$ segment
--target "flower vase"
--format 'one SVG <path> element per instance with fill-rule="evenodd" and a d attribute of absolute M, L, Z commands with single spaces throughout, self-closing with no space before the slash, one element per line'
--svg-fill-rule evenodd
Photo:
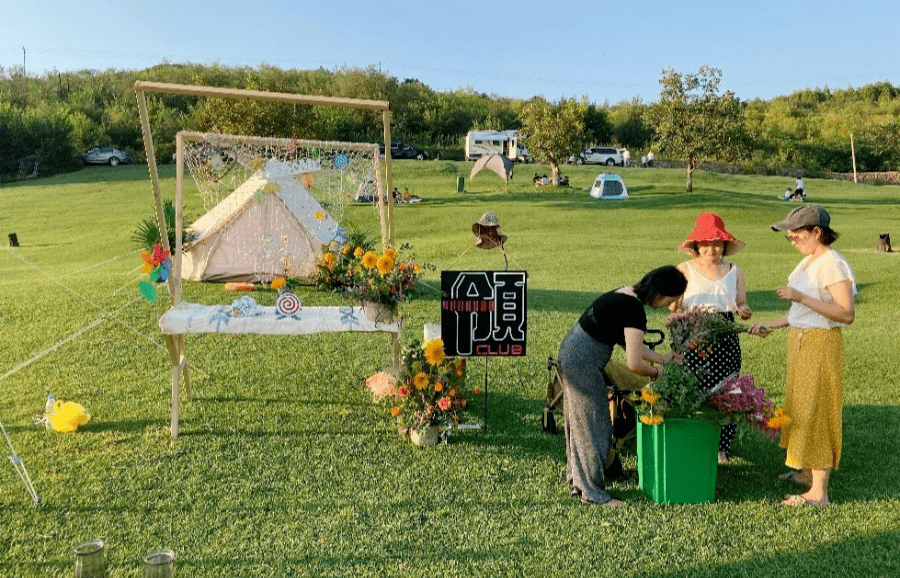
<path fill-rule="evenodd" d="M 364 316 L 370 321 L 384 323 L 392 323 L 395 312 L 391 307 L 383 304 L 370 301 L 363 301 L 361 307 Z"/>
<path fill-rule="evenodd" d="M 440 441 L 441 429 L 439 425 L 430 425 L 420 429 L 410 428 L 409 432 L 410 438 L 413 444 L 420 447 L 437 445 Z"/>

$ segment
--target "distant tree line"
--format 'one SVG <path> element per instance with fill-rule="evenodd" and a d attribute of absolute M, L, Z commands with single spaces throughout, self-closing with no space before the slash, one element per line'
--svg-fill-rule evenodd
<path fill-rule="evenodd" d="M 264 65 L 257 68 L 164 63 L 144 70 L 85 70 L 24 76 L 21 68 L 0 69 L 0 175 L 7 178 L 23 168 L 23 160 L 37 159 L 43 174 L 67 170 L 77 163 L 78 153 L 103 144 L 125 147 L 135 159 L 143 159 L 143 146 L 133 85 L 136 80 L 204 85 L 390 101 L 393 138 L 427 149 L 433 158 L 462 160 L 464 136 L 471 129 L 521 129 L 529 103 L 535 102 L 479 93 L 469 87 L 438 93 L 416 79 L 398 79 L 373 67 L 305 70 L 286 70 Z M 794 167 L 811 171 L 851 171 L 850 134 L 855 142 L 857 167 L 862 171 L 900 170 L 900 90 L 885 81 L 855 89 L 809 89 L 769 100 L 740 101 L 747 152 L 742 163 L 763 168 Z M 380 114 L 364 111 L 185 96 L 148 94 L 158 162 L 170 162 L 174 148 L 174 135 L 179 129 L 327 140 L 378 142 L 382 139 Z M 592 104 L 582 100 L 578 107 L 583 129 L 579 137 L 587 143 L 615 145 L 633 150 L 636 157 L 659 141 L 650 113 L 655 104 L 635 99 L 614 104 Z"/>

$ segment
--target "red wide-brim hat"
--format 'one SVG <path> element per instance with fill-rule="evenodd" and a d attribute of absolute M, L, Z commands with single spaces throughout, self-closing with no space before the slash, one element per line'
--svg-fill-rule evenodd
<path fill-rule="evenodd" d="M 726 231 L 723 220 L 717 215 L 713 213 L 703 213 L 697 219 L 695 223 L 694 229 L 684 242 L 680 243 L 677 249 L 691 256 L 696 256 L 696 243 L 702 241 L 725 241 L 724 255 L 731 255 L 740 251 L 744 248 L 745 244 L 734 236 Z"/>

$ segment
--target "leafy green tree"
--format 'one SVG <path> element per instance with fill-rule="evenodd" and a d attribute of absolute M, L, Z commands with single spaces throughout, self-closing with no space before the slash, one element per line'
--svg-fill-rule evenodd
<path fill-rule="evenodd" d="M 681 74 L 670 68 L 664 70 L 660 83 L 662 88 L 659 102 L 652 106 L 648 114 L 650 125 L 654 128 L 661 152 L 673 157 L 684 159 L 686 166 L 686 192 L 692 192 L 692 173 L 703 160 L 729 161 L 743 158 L 747 152 L 747 142 L 744 131 L 742 104 L 731 91 L 719 94 L 721 70 L 704 65 L 697 74 Z"/>
<path fill-rule="evenodd" d="M 582 151 L 590 139 L 585 127 L 586 102 L 579 102 L 574 99 L 561 98 L 558 103 L 553 104 L 540 97 L 535 97 L 525 105 L 520 116 L 522 131 L 526 135 L 525 143 L 533 157 L 551 164 L 552 184 L 558 185 L 560 173 L 559 166 L 569 157 Z"/>

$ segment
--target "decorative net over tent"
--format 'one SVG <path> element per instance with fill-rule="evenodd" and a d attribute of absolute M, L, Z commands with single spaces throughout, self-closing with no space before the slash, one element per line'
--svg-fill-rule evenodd
<path fill-rule="evenodd" d="M 182 133 L 184 137 L 183 159 L 199 189 L 207 213 L 189 228 L 190 243 L 185 245 L 183 278 L 196 280 L 265 282 L 281 275 L 307 279 L 315 272 L 315 261 L 324 246 L 338 247 L 346 241 L 346 232 L 340 225 L 346 204 L 353 201 L 361 188 L 371 188 L 376 201 L 384 198 L 377 145 L 213 134 Z"/>

